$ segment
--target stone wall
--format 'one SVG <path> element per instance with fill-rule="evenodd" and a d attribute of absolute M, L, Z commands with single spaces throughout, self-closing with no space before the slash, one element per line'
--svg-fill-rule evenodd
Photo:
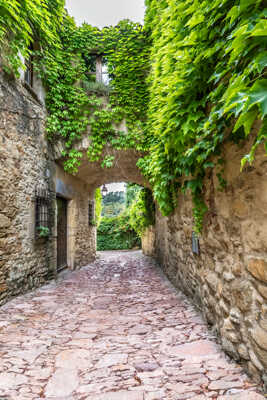
<path fill-rule="evenodd" d="M 87 264 L 95 258 L 96 250 L 96 227 L 88 225 L 88 213 L 89 199 L 94 199 L 94 192 L 93 188 L 76 177 L 66 174 L 61 166 L 55 164 L 52 149 L 45 138 L 45 126 L 46 112 L 42 102 L 38 100 L 38 95 L 24 86 L 22 82 L 12 80 L 2 74 L 0 78 L 0 306 L 12 297 L 39 286 L 57 275 L 57 255 L 56 196 L 61 196 L 68 200 L 67 220 L 68 230 L 68 267 L 73 269 Z M 35 212 L 36 208 L 35 193 L 37 187 L 41 187 L 49 190 L 51 197 L 51 233 L 48 239 L 37 237 L 35 226 Z"/>
<path fill-rule="evenodd" d="M 155 252 L 155 234 L 156 236 L 155 227 L 153 226 L 151 226 L 147 228 L 142 237 L 142 250 L 145 255 L 150 256 L 154 256 Z"/>
<path fill-rule="evenodd" d="M 93 226 L 89 226 L 88 216 L 89 200 L 94 200 L 94 189 L 83 181 L 79 180 L 76 176 L 72 176 L 66 173 L 60 165 L 56 165 L 56 174 L 55 178 L 56 194 L 68 200 L 68 252 L 68 266 L 72 269 L 86 265 L 95 259 L 96 253 L 96 228 Z"/>
<path fill-rule="evenodd" d="M 208 321 L 220 337 L 224 349 L 233 357 L 241 361 L 255 378 L 263 378 L 267 383 L 267 178 L 267 160 L 263 147 L 259 150 L 253 165 L 240 172 L 240 160 L 248 149 L 229 144 L 224 150 L 224 156 L 227 161 L 225 167 L 226 191 L 217 191 L 218 181 L 215 171 L 211 171 L 205 182 L 205 199 L 209 207 L 200 241 L 200 255 L 193 255 L 192 250 L 192 233 L 193 229 L 192 204 L 189 197 L 183 196 L 179 197 L 179 206 L 173 215 L 164 219 L 158 212 L 156 227 L 156 254 L 164 270 L 174 284 L 188 294 L 203 311 Z"/>
<path fill-rule="evenodd" d="M 44 130 L 45 110 L 40 102 L 18 82 L 11 81 L 1 74 L 0 79 L 0 304 L 4 304 L 11 297 L 43 284 L 46 280 L 54 276 L 55 255 L 53 239 L 36 239 L 35 230 L 35 190 L 37 186 L 42 186 L 53 190 L 53 183 L 51 179 L 53 172 L 53 163 L 51 159 L 49 146 L 44 138 Z"/>

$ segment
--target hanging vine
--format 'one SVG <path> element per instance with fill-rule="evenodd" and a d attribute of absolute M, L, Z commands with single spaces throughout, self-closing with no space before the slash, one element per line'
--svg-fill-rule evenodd
<path fill-rule="evenodd" d="M 203 217 L 207 208 L 202 199 L 204 177 L 207 169 L 214 167 L 214 155 L 221 162 L 220 151 L 223 142 L 237 137 L 245 139 L 250 133 L 255 120 L 261 120 L 261 126 L 250 153 L 243 158 L 242 165 L 253 161 L 256 147 L 266 140 L 267 86 L 266 72 L 267 54 L 266 42 L 267 28 L 267 13 L 262 0 L 215 0 L 211 2 L 207 0 L 185 0 L 181 1 L 171 0 L 147 0 L 146 28 L 150 33 L 152 40 L 151 52 L 150 97 L 147 128 L 154 135 L 149 154 L 140 163 L 143 172 L 149 179 L 153 186 L 154 194 L 164 214 L 168 215 L 175 205 L 172 193 L 176 193 L 178 185 L 183 190 L 191 189 L 195 207 L 194 212 L 197 230 L 201 230 Z"/>
<path fill-rule="evenodd" d="M 222 164 L 221 148 L 226 140 L 245 140 L 249 135 L 256 120 L 261 125 L 249 154 L 244 154 L 242 165 L 253 160 L 257 146 L 266 141 L 267 87 L 266 69 L 267 57 L 266 39 L 267 31 L 267 13 L 263 0 L 160 0 L 146 0 L 147 9 L 144 27 L 126 20 L 121 22 L 115 27 L 108 27 L 100 30 L 87 24 L 77 27 L 74 21 L 64 10 L 64 0 L 0 0 L 0 31 L 1 61 L 6 71 L 17 74 L 22 65 L 21 56 L 28 57 L 31 51 L 29 45 L 34 41 L 39 42 L 39 51 L 34 50 L 35 66 L 47 88 L 46 105 L 49 114 L 47 120 L 47 133 L 50 140 L 64 140 L 65 169 L 74 174 L 78 169 L 82 155 L 74 146 L 88 129 L 90 144 L 88 151 L 88 162 L 101 160 L 103 167 L 112 167 L 113 157 L 102 155 L 107 143 L 117 149 L 135 148 L 144 154 L 137 164 L 150 182 L 154 197 L 164 215 L 169 215 L 176 206 L 178 192 L 190 190 L 193 198 L 196 227 L 200 233 L 206 208 L 203 198 L 203 183 L 207 170 Z M 109 89 L 95 84 L 92 72 L 95 55 L 101 55 L 107 67 L 110 79 Z M 127 123 L 127 134 L 118 128 L 123 120 Z M 221 184 L 225 185 L 223 178 L 219 173 Z M 109 102 L 103 99 L 108 96 Z"/>

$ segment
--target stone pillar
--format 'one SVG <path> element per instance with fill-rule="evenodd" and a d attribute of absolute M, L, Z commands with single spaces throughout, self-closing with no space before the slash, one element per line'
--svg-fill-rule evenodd
<path fill-rule="evenodd" d="M 155 254 L 155 234 L 156 234 L 154 226 L 151 226 L 147 228 L 142 237 L 142 249 L 144 254 L 148 256 L 154 256 Z"/>

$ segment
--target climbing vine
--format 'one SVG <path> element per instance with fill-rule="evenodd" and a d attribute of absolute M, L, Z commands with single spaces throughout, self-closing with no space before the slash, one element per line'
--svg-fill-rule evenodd
<path fill-rule="evenodd" d="M 267 59 L 266 39 L 267 31 L 267 13 L 263 0 L 146 0 L 147 9 L 144 27 L 126 20 L 121 22 L 115 27 L 108 27 L 100 30 L 87 24 L 77 27 L 74 21 L 64 10 L 64 0 L 0 0 L 0 33 L 1 61 L 6 71 L 17 74 L 22 64 L 21 58 L 34 54 L 35 66 L 47 89 L 46 103 L 49 114 L 47 120 L 47 133 L 50 140 L 60 140 L 64 142 L 65 169 L 74 174 L 78 169 L 82 154 L 74 148 L 88 128 L 90 139 L 88 161 L 101 160 L 102 166 L 107 169 L 113 165 L 114 155 L 106 152 L 107 144 L 116 149 L 134 148 L 144 153 L 138 164 L 144 174 L 150 182 L 155 197 L 163 214 L 168 216 L 175 208 L 178 191 L 190 190 L 195 205 L 194 210 L 197 231 L 201 231 L 203 218 L 207 209 L 203 199 L 203 183 L 208 169 L 217 168 L 219 181 L 224 187 L 222 145 L 227 140 L 239 141 L 248 138 L 256 121 L 260 126 L 249 154 L 244 155 L 242 166 L 253 161 L 257 146 L 264 142 L 267 151 L 266 139 L 267 89 L 266 67 Z M 95 55 L 101 55 L 107 67 L 110 79 L 109 88 L 96 84 L 94 74 L 94 59 Z M 121 128 L 126 120 L 127 133 Z M 32 42 L 39 44 L 30 48 Z"/>
<path fill-rule="evenodd" d="M 137 194 L 136 198 L 130 207 L 129 212 L 130 220 L 130 224 L 132 228 L 138 235 L 141 238 L 145 231 L 148 227 L 155 224 L 155 206 L 152 193 L 148 188 L 142 188 Z"/>
<path fill-rule="evenodd" d="M 250 133 L 255 121 L 260 120 L 262 124 L 250 153 L 244 156 L 242 164 L 253 161 L 256 146 L 266 140 L 267 86 L 266 71 L 267 55 L 266 46 L 267 24 L 267 13 L 262 0 L 201 0 L 185 0 L 181 1 L 171 0 L 147 0 L 146 29 L 150 32 L 152 40 L 151 52 L 150 97 L 148 116 L 148 130 L 152 132 L 151 151 L 139 164 L 153 186 L 154 194 L 164 214 L 168 215 L 175 205 L 176 193 L 178 188 L 191 190 L 195 206 L 194 212 L 197 230 L 201 231 L 202 221 L 207 207 L 202 200 L 203 182 L 207 169 L 213 168 L 215 159 L 222 165 L 220 153 L 222 142 L 239 137 L 245 139 Z M 224 178 L 219 174 L 222 183 Z"/>
<path fill-rule="evenodd" d="M 79 28 L 75 26 L 73 19 L 66 15 L 64 19 L 64 23 L 59 33 L 61 47 L 49 52 L 40 53 L 35 65 L 47 86 L 48 92 L 46 102 L 49 112 L 47 123 L 48 136 L 52 139 L 63 139 L 65 143 L 65 150 L 62 155 L 66 157 L 65 169 L 72 173 L 77 171 L 82 154 L 73 148 L 73 144 L 80 140 L 89 125 L 90 143 L 88 150 L 88 159 L 92 162 L 102 160 L 102 166 L 108 168 L 113 165 L 114 156 L 110 154 L 103 154 L 107 143 L 117 150 L 131 147 L 143 149 L 145 140 L 143 135 L 146 112 L 148 101 L 148 92 L 146 78 L 148 70 L 149 49 L 143 27 L 127 20 L 121 22 L 115 27 L 105 28 L 101 31 L 87 24 Z M 93 72 L 93 62 L 96 55 L 100 55 L 106 64 L 110 78 L 109 89 L 105 91 L 102 84 L 96 84 Z M 119 127 L 124 119 L 127 125 L 127 134 Z"/>
<path fill-rule="evenodd" d="M 34 40 L 38 41 L 40 45 L 44 49 L 54 47 L 58 45 L 58 30 L 62 22 L 65 0 L 23 0 L 22 2 L 18 0 L 0 0 L 0 34 L 1 56 L 2 65 L 7 72 L 14 73 L 18 76 L 19 68 L 23 68 L 23 63 L 20 56 L 27 58 L 30 53 L 29 47 Z"/>
<path fill-rule="evenodd" d="M 102 203 L 102 198 L 101 189 L 99 188 L 98 187 L 95 191 L 95 216 L 96 224 L 98 227 L 101 221 Z"/>

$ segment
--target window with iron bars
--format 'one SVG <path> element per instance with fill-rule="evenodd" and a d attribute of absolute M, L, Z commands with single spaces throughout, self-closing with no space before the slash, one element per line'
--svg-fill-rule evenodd
<path fill-rule="evenodd" d="M 91 226 L 95 225 L 95 204 L 93 200 L 91 200 L 89 201 L 88 210 L 88 225 Z"/>
<path fill-rule="evenodd" d="M 24 78 L 25 82 L 31 87 L 33 87 L 33 57 L 31 53 L 28 58 L 28 59 L 25 60 L 25 64 L 26 68 Z M 32 43 L 29 47 L 29 51 L 32 52 L 33 50 L 33 45 Z"/>
<path fill-rule="evenodd" d="M 51 227 L 50 208 L 51 210 L 51 198 L 49 190 L 41 188 L 37 188 L 35 192 L 35 232 L 37 237 L 44 237 L 49 235 Z"/>

